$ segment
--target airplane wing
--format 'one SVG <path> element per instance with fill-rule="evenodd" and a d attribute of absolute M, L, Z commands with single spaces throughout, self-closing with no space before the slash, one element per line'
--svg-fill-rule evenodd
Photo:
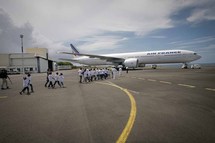
<path fill-rule="evenodd" d="M 113 63 L 118 62 L 116 63 L 121 62 L 122 62 L 126 59 L 113 57 L 99 55 L 85 54 L 78 53 L 64 52 L 60 52 L 58 53 L 66 54 L 70 54 L 80 56 L 88 56 L 90 58 L 98 58 L 102 60 L 107 60 L 109 62 L 115 62 Z"/>
<path fill-rule="evenodd" d="M 75 59 L 69 59 L 59 58 L 59 60 L 68 61 L 73 62 L 77 62 L 77 60 Z"/>

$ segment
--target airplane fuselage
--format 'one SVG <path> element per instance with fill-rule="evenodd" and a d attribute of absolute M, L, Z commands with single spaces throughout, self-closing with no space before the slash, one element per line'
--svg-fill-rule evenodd
<path fill-rule="evenodd" d="M 186 50 L 163 50 L 161 51 L 156 51 L 138 52 L 125 53 L 111 54 L 102 55 L 100 56 L 111 57 L 115 57 L 125 59 L 125 61 L 128 60 L 135 61 L 135 58 L 138 62 L 137 65 L 146 64 L 153 64 L 172 63 L 188 63 L 198 59 L 202 57 L 198 55 L 195 52 Z M 77 63 L 88 65 L 108 65 L 116 63 L 116 62 L 109 61 L 100 59 L 101 58 L 90 58 L 87 56 L 80 56 L 82 57 L 73 58 L 73 60 L 77 60 L 79 62 Z M 120 63 L 120 62 L 121 61 L 117 62 Z"/>

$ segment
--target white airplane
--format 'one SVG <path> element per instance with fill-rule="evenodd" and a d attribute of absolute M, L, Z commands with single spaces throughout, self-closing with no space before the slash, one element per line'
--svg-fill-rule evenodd
<path fill-rule="evenodd" d="M 71 59 L 62 59 L 60 60 L 65 60 L 81 64 L 93 66 L 100 65 L 112 65 L 117 66 L 121 65 L 124 67 L 132 68 L 143 67 L 147 64 L 155 64 L 176 63 L 183 63 L 183 68 L 187 68 L 189 62 L 191 62 L 197 60 L 201 58 L 201 56 L 196 53 L 192 51 L 184 50 L 170 50 L 152 51 L 140 52 L 120 53 L 111 54 L 99 55 L 85 54 L 81 53 L 71 44 L 70 43 L 71 49 L 72 47 L 73 52 L 60 52 L 58 53 L 64 54 L 68 54 L 75 55 L 75 57 Z"/>

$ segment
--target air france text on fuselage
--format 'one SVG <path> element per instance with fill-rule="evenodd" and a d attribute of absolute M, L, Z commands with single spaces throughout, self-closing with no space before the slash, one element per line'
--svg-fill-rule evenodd
<path fill-rule="evenodd" d="M 148 55 L 163 55 L 176 54 L 181 54 L 181 51 L 169 51 L 165 52 L 150 52 L 146 54 Z"/>

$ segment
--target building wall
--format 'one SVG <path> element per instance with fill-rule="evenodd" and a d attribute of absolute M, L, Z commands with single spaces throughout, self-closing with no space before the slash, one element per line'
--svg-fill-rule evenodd
<path fill-rule="evenodd" d="M 46 59 L 48 59 L 48 49 L 44 48 L 28 48 L 24 51 L 26 51 L 26 53 L 32 53 L 36 56 L 38 56 L 42 57 Z"/>
<path fill-rule="evenodd" d="M 41 64 L 37 66 L 40 66 L 40 72 L 47 72 L 48 66 L 48 60 L 47 60 L 40 58 L 39 59 L 39 64 Z"/>
<path fill-rule="evenodd" d="M 36 67 L 37 65 L 36 58 L 32 58 L 34 57 L 30 58 L 24 58 L 23 60 L 23 64 L 24 68 L 26 66 L 32 66 Z M 11 59 L 11 66 L 22 66 L 22 59 L 18 58 L 15 58 Z"/>
<path fill-rule="evenodd" d="M 0 54 L 0 67 L 4 67 L 5 68 L 12 73 L 15 71 L 20 72 L 21 74 L 22 70 L 22 62 L 23 60 L 23 65 L 25 69 L 25 72 L 46 72 L 48 68 L 48 61 L 50 61 L 50 60 L 43 58 L 39 56 L 35 57 L 35 54 L 24 53 L 22 57 L 22 54 L 20 53 L 15 53 L 11 54 Z"/>
<path fill-rule="evenodd" d="M 6 67 L 10 65 L 10 61 L 9 54 L 0 54 L 0 67 Z"/>

